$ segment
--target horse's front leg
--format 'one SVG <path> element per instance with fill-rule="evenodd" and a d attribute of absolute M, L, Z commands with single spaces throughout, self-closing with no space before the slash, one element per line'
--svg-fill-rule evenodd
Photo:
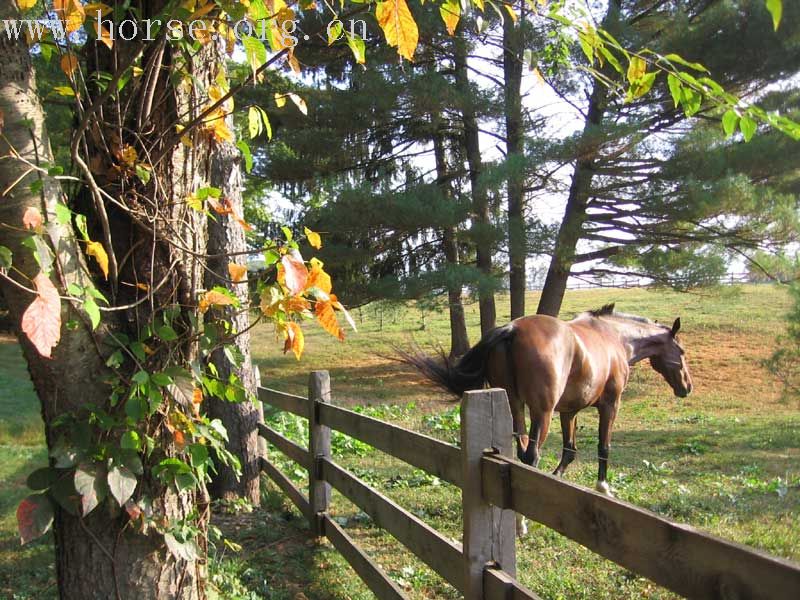
<path fill-rule="evenodd" d="M 563 444 L 561 457 L 560 461 L 553 474 L 557 476 L 562 476 L 569 464 L 575 460 L 577 452 L 576 439 L 576 430 L 577 412 L 561 412 L 560 416 Z"/>
<path fill-rule="evenodd" d="M 598 478 L 596 486 L 597 491 L 605 494 L 611 496 L 610 486 L 607 482 L 607 472 L 612 428 L 617 414 L 619 400 L 618 398 L 613 401 L 607 402 L 602 402 L 598 405 L 599 415 L 598 473 Z"/>

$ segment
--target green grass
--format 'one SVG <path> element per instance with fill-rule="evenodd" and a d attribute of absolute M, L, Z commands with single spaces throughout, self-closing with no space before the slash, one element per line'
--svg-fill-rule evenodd
<path fill-rule="evenodd" d="M 680 314 L 696 391 L 684 401 L 673 397 L 667 387 L 645 364 L 634 369 L 613 436 L 610 471 L 616 496 L 665 516 L 800 562 L 800 412 L 797 403 L 782 401 L 778 383 L 758 363 L 771 352 L 790 303 L 784 289 L 770 286 L 743 286 L 690 294 L 640 290 L 600 290 L 567 292 L 563 316 L 615 300 L 619 309 L 669 322 Z M 436 311 L 423 314 L 414 305 L 395 307 L 371 305 L 353 313 L 360 330 L 341 344 L 310 323 L 307 328 L 306 353 L 301 362 L 282 354 L 269 326 L 256 327 L 253 338 L 254 355 L 266 386 L 303 394 L 310 370 L 324 368 L 331 371 L 334 403 L 357 407 L 370 415 L 453 442 L 458 440 L 458 404 L 424 384 L 404 366 L 385 358 L 395 345 L 407 346 L 413 339 L 425 347 L 449 344 L 447 314 Z M 227 538 L 244 546 L 238 554 L 218 543 L 211 560 L 211 597 L 230 599 L 367 599 L 371 594 L 328 543 L 314 544 L 306 535 L 301 517 L 270 483 L 264 487 L 264 510 L 215 518 Z M 43 598 L 55 595 L 50 542 L 44 539 L 20 550 L 15 533 L 14 507 L 24 495 L 25 474 L 45 462 L 37 403 L 16 343 L 0 343 L 0 482 L 0 597 Z M 545 527 L 532 525 L 530 535 L 518 544 L 518 573 L 521 580 L 544 598 L 672 598 L 671 594 L 603 559 Z M 460 539 L 460 490 L 343 436 L 334 436 L 333 448 L 339 462 L 453 539 Z M 332 514 L 414 598 L 457 598 L 455 591 L 335 492 Z M 566 474 L 570 481 L 592 487 L 596 474 L 597 415 L 589 409 L 579 415 L 579 458 Z M 542 468 L 553 469 L 561 444 L 557 430 L 545 444 Z M 291 436 L 304 439 L 302 422 L 290 417 L 273 417 L 273 423 Z M 471 340 L 478 340 L 477 306 L 466 307 Z M 499 321 L 507 320 L 507 298 L 498 298 Z M 285 462 L 281 465 L 301 484 L 304 473 Z M 535 307 L 536 297 L 531 294 L 528 307 Z"/>

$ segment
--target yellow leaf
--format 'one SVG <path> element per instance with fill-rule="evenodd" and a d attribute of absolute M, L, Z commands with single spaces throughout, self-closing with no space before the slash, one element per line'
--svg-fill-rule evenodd
<path fill-rule="evenodd" d="M 84 9 L 85 13 L 91 17 L 96 19 L 98 11 L 100 12 L 100 16 L 103 17 L 107 16 L 108 14 L 112 12 L 112 8 L 104 3 L 99 2 L 95 2 L 84 5 Z"/>
<path fill-rule="evenodd" d="M 304 227 L 304 232 L 307 238 L 309 243 L 313 248 L 317 249 L 321 249 L 322 243 L 320 235 L 306 227 Z"/>
<path fill-rule="evenodd" d="M 203 210 L 203 201 L 197 195 L 197 194 L 193 192 L 187 197 L 186 202 L 189 207 L 194 210 L 200 212 Z"/>
<path fill-rule="evenodd" d="M 289 322 L 286 331 L 285 330 L 286 339 L 284 347 L 284 353 L 291 349 L 298 361 L 300 359 L 304 349 L 304 335 L 299 325 L 294 322 Z"/>
<path fill-rule="evenodd" d="M 138 154 L 135 148 L 129 145 L 125 145 L 119 153 L 119 157 L 122 163 L 129 167 L 134 167 L 135 164 L 138 158 Z"/>
<path fill-rule="evenodd" d="M 440 7 L 440 14 L 446 26 L 448 32 L 451 36 L 455 34 L 455 31 L 460 18 L 461 10 L 460 2 L 457 0 L 446 0 Z"/>
<path fill-rule="evenodd" d="M 113 39 L 109 31 L 104 27 L 100 25 L 98 21 L 94 21 L 94 26 L 98 41 L 106 45 L 108 49 L 113 49 Z"/>
<path fill-rule="evenodd" d="M 106 252 L 103 246 L 100 242 L 92 241 L 87 244 L 87 254 L 94 257 L 103 274 L 106 279 L 108 278 L 108 268 L 109 260 Z"/>
<path fill-rule="evenodd" d="M 201 313 L 205 313 L 211 306 L 224 306 L 233 304 L 233 299 L 230 297 L 222 293 L 215 290 L 208 290 L 200 300 L 198 308 Z"/>
<path fill-rule="evenodd" d="M 282 108 L 286 103 L 286 95 L 284 94 L 275 93 L 274 96 L 275 101 L 278 108 Z"/>
<path fill-rule="evenodd" d="M 64 22 L 64 26 L 67 33 L 71 33 L 77 31 L 82 26 L 85 19 L 85 10 L 82 4 L 77 0 L 54 0 L 53 9 L 59 18 Z"/>
<path fill-rule="evenodd" d="M 341 340 L 344 340 L 344 333 L 339 325 L 332 302 L 329 300 L 317 300 L 315 308 L 315 314 L 318 321 L 325 330 L 333 336 Z"/>
<path fill-rule="evenodd" d="M 330 276 L 323 270 L 323 263 L 316 258 L 312 258 L 310 262 L 311 268 L 306 286 L 306 289 L 315 288 L 319 290 L 326 295 L 330 295 L 332 288 L 332 284 Z"/>
<path fill-rule="evenodd" d="M 508 4 L 504 4 L 504 7 L 514 23 L 516 23 L 518 19 L 518 16 L 512 6 Z"/>
<path fill-rule="evenodd" d="M 271 287 L 264 288 L 261 295 L 259 308 L 266 317 L 271 318 L 276 314 L 280 307 L 281 297 L 280 291 L 274 286 L 269 286 Z"/>
<path fill-rule="evenodd" d="M 21 321 L 21 328 L 41 356 L 47 358 L 51 357 L 52 348 L 56 346 L 60 338 L 61 318 L 59 294 L 55 287 L 47 276 L 41 272 L 32 280 L 38 295 L 24 312 Z"/>
<path fill-rule="evenodd" d="M 17 2 L 20 10 L 25 11 L 29 10 L 35 6 L 37 0 L 18 0 Z"/>
<path fill-rule="evenodd" d="M 647 65 L 643 58 L 636 56 L 632 56 L 628 67 L 627 76 L 629 82 L 634 83 L 643 77 L 646 73 Z"/>
<path fill-rule="evenodd" d="M 385 35 L 387 42 L 390 46 L 397 47 L 399 55 L 411 61 L 418 43 L 419 34 L 417 25 L 411 13 L 405 0 L 386 0 L 377 4 L 376 15 L 377 20 Z"/>
<path fill-rule="evenodd" d="M 228 270 L 230 277 L 233 282 L 237 283 L 243 280 L 247 273 L 247 267 L 236 263 L 228 263 Z"/>

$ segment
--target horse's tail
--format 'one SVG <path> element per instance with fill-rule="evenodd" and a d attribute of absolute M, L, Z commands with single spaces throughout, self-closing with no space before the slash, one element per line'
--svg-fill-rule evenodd
<path fill-rule="evenodd" d="M 512 339 L 514 331 L 512 323 L 493 329 L 485 334 L 480 341 L 458 360 L 453 363 L 442 351 L 439 359 L 434 358 L 417 351 L 409 353 L 396 348 L 399 360 L 414 367 L 426 378 L 438 386 L 455 395 L 460 396 L 467 390 L 482 389 L 486 380 L 486 371 L 489 352 L 499 344 L 508 342 Z"/>

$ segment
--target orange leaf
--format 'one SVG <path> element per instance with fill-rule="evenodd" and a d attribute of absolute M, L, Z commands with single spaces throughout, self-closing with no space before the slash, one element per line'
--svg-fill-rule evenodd
<path fill-rule="evenodd" d="M 24 226 L 28 229 L 38 230 L 43 225 L 43 218 L 41 213 L 37 207 L 28 207 L 24 212 L 22 221 Z"/>
<path fill-rule="evenodd" d="M 315 311 L 316 317 L 321 326 L 329 333 L 333 336 L 341 340 L 344 340 L 344 333 L 340 327 L 336 317 L 333 305 L 330 300 L 325 301 L 319 300 L 316 302 Z"/>
<path fill-rule="evenodd" d="M 71 78 L 73 74 L 77 69 L 79 64 L 76 56 L 71 53 L 67 53 L 62 56 L 60 63 L 61 68 L 67 76 Z"/>
<path fill-rule="evenodd" d="M 182 431 L 176 429 L 173 433 L 174 442 L 179 447 L 177 448 L 182 449 L 186 444 L 185 437 Z"/>
<path fill-rule="evenodd" d="M 311 288 L 316 288 L 328 296 L 331 292 L 332 284 L 330 276 L 323 270 L 323 263 L 316 258 L 312 258 L 310 262 L 311 268 L 306 286 L 306 289 Z"/>
<path fill-rule="evenodd" d="M 114 48 L 113 47 L 113 39 L 110 33 L 106 28 L 102 26 L 95 20 L 94 26 L 97 36 L 98 41 L 99 41 L 105 45 L 110 49 Z"/>
<path fill-rule="evenodd" d="M 293 296 L 287 298 L 285 302 L 285 311 L 287 314 L 300 313 L 310 310 L 311 306 L 309 300 L 301 296 Z"/>
<path fill-rule="evenodd" d="M 212 306 L 217 305 L 221 306 L 233 304 L 233 299 L 226 295 L 215 290 L 208 290 L 200 300 L 198 307 L 200 312 L 204 313 Z"/>
<path fill-rule="evenodd" d="M 338 300 L 336 295 L 331 294 L 331 302 L 334 308 L 340 311 L 344 314 L 346 320 L 353 330 L 353 331 L 357 331 L 356 325 L 352 317 L 342 304 Z"/>
<path fill-rule="evenodd" d="M 192 399 L 192 403 L 195 405 L 199 405 L 201 404 L 203 400 L 203 396 L 202 391 L 200 388 L 194 388 L 193 391 Z"/>
<path fill-rule="evenodd" d="M 60 338 L 61 318 L 61 308 L 59 294 L 55 287 L 47 276 L 41 272 L 32 280 L 37 291 L 37 296 L 25 311 L 22 317 L 21 329 L 27 336 L 36 349 L 43 357 L 50 358 L 52 349 L 58 342 Z"/>
<path fill-rule="evenodd" d="M 297 250 L 292 249 L 282 257 L 281 262 L 284 269 L 285 284 L 291 295 L 296 295 L 305 290 L 309 275 L 308 270 L 300 254 Z"/>
<path fill-rule="evenodd" d="M 236 263 L 228 263 L 228 270 L 230 277 L 233 282 L 237 283 L 243 280 L 247 273 L 247 267 Z"/>
<path fill-rule="evenodd" d="M 300 360 L 302 354 L 304 349 L 304 335 L 299 325 L 294 322 L 289 322 L 286 331 L 286 341 L 284 347 L 284 353 L 291 349 L 295 355 L 296 359 Z"/>

